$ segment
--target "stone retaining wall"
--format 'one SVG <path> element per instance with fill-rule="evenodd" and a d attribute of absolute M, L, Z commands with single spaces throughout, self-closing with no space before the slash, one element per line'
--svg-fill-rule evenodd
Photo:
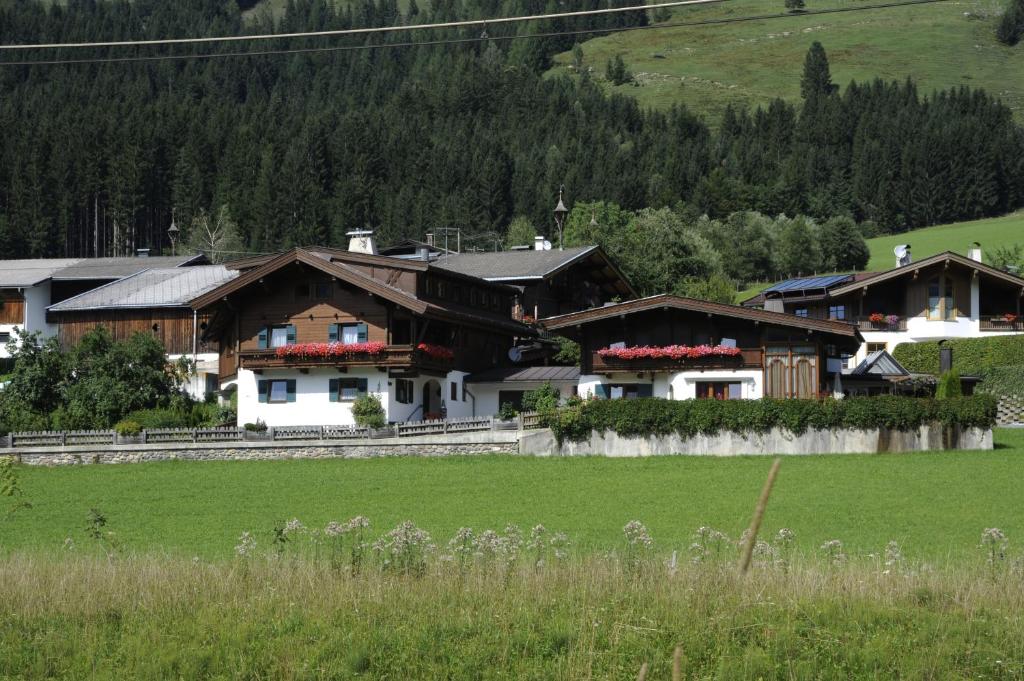
<path fill-rule="evenodd" d="M 174 460 L 196 461 L 318 459 L 323 458 L 367 458 L 393 456 L 434 456 L 484 454 L 513 454 L 518 452 L 519 431 L 485 431 L 460 434 L 365 440 L 351 440 L 332 443 L 319 440 L 284 442 L 249 442 L 101 445 L 0 449 L 0 456 L 11 456 L 27 465 L 59 465 L 132 463 Z"/>
<path fill-rule="evenodd" d="M 680 436 L 624 437 L 612 432 L 592 432 L 591 437 L 583 441 L 558 443 L 550 430 L 525 432 L 519 441 L 520 453 L 548 456 L 596 455 L 614 457 L 636 457 L 668 454 L 718 456 L 751 455 L 783 455 L 903 452 L 950 449 L 988 450 L 993 448 L 992 429 L 971 428 L 967 429 L 949 428 L 939 425 L 930 425 L 911 431 L 900 431 L 885 429 L 855 430 L 811 430 L 799 435 L 776 428 L 766 433 L 744 433 L 724 432 L 713 435 Z"/>

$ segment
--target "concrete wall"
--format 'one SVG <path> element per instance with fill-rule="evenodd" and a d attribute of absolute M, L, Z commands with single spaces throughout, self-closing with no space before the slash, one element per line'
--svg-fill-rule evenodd
<path fill-rule="evenodd" d="M 569 456 L 592 455 L 615 457 L 636 457 L 673 454 L 680 455 L 730 456 L 741 455 L 800 455 L 804 454 L 901 452 L 954 449 L 989 450 L 993 448 L 992 430 L 988 429 L 955 430 L 933 425 L 906 432 L 883 429 L 861 430 L 812 430 L 798 436 L 777 428 L 764 434 L 723 432 L 715 435 L 639 437 L 622 437 L 613 432 L 600 433 L 594 430 L 589 439 L 581 442 L 564 442 L 559 445 L 550 430 L 524 432 L 519 444 L 521 453 L 545 456 Z"/>
<path fill-rule="evenodd" d="M 483 431 L 468 433 L 456 433 L 408 438 L 389 438 L 335 442 L 317 440 L 286 442 L 175 443 L 169 444 L 83 446 L 0 449 L 0 456 L 12 456 L 28 465 L 57 465 L 134 463 L 173 460 L 200 461 L 233 460 L 271 460 L 337 458 L 367 458 L 391 456 L 441 456 L 503 453 L 512 455 L 518 452 L 518 431 Z"/>

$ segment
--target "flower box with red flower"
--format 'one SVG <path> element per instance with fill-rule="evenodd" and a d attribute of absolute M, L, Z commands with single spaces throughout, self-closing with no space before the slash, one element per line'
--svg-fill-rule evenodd
<path fill-rule="evenodd" d="M 365 356 L 380 355 L 388 348 L 384 342 L 369 342 L 351 343 L 327 342 L 325 343 L 305 343 L 281 346 L 274 349 L 274 353 L 277 358 L 317 359 L 338 358 L 350 358 L 358 356 Z"/>
<path fill-rule="evenodd" d="M 1005 313 L 1002 318 L 1003 321 L 1008 324 L 1014 324 L 1018 320 L 1018 316 L 1013 313 Z"/>
<path fill-rule="evenodd" d="M 885 315 L 879 312 L 874 312 L 869 315 L 869 321 L 874 324 L 884 324 L 886 319 Z"/>
<path fill-rule="evenodd" d="M 760 349 L 754 349 L 746 353 L 738 347 L 722 345 L 705 345 L 692 346 L 682 345 L 658 346 L 608 347 L 595 351 L 594 362 L 597 368 L 607 368 L 620 367 L 625 369 L 670 367 L 680 365 L 733 367 L 746 363 L 760 365 Z"/>
<path fill-rule="evenodd" d="M 416 350 L 424 356 L 434 360 L 445 362 L 449 362 L 454 360 L 454 351 L 444 346 L 425 343 L 421 343 L 416 346 Z"/>

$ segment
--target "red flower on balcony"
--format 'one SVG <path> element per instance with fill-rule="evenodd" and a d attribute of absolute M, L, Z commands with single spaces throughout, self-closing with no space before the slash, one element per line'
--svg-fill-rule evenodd
<path fill-rule="evenodd" d="M 626 360 L 662 359 L 680 360 L 687 359 L 700 359 L 714 357 L 735 357 L 741 355 L 741 350 L 735 347 L 720 345 L 702 345 L 696 346 L 672 345 L 670 346 L 639 346 L 616 348 L 604 348 L 597 351 L 599 357 Z"/>
<path fill-rule="evenodd" d="M 1003 315 L 1003 321 L 1009 324 L 1012 324 L 1016 322 L 1018 318 L 1016 314 L 1012 313 L 1007 313 Z"/>
<path fill-rule="evenodd" d="M 281 358 L 299 358 L 303 359 L 320 358 L 345 358 L 360 355 L 378 355 L 386 350 L 387 344 L 380 342 L 348 343 L 331 342 L 327 343 L 308 343 L 280 346 L 275 349 L 275 356 Z"/>
<path fill-rule="evenodd" d="M 419 352 L 433 359 L 446 361 L 450 361 L 454 359 L 454 351 L 448 348 L 443 346 L 425 343 L 419 343 L 416 348 Z"/>
<path fill-rule="evenodd" d="M 874 312 L 869 315 L 869 321 L 876 324 L 880 324 L 886 321 L 885 315 L 879 312 Z"/>

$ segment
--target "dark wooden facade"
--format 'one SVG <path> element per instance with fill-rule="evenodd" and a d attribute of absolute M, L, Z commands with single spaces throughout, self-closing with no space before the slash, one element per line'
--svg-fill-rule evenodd
<path fill-rule="evenodd" d="M 25 301 L 23 296 L 17 290 L 12 290 L 0 289 L 0 324 L 20 324 L 24 322 L 25 312 Z"/>
<path fill-rule="evenodd" d="M 581 346 L 581 373 L 598 375 L 628 372 L 670 372 L 755 369 L 765 372 L 765 394 L 777 397 L 814 397 L 829 391 L 828 360 L 856 351 L 860 343 L 859 335 L 851 326 L 841 323 L 803 319 L 785 315 L 669 296 L 656 297 L 544 320 L 548 329 L 576 340 Z M 727 344 L 740 349 L 740 355 L 677 360 L 665 359 L 627 360 L 601 357 L 597 351 L 615 345 L 664 347 L 674 345 L 694 346 Z"/>
<path fill-rule="evenodd" d="M 220 379 L 229 380 L 241 368 L 255 370 L 289 368 L 377 366 L 396 375 L 424 373 L 441 375 L 453 369 L 470 372 L 502 365 L 518 337 L 535 335 L 531 329 L 510 320 L 514 289 L 429 267 L 426 263 L 410 262 L 376 256 L 333 254 L 330 261 L 297 252 L 299 256 L 261 262 L 248 273 L 195 302 L 212 316 L 208 338 L 220 344 Z M 385 343 L 386 352 L 373 357 L 278 358 L 274 349 L 260 346 L 260 331 L 275 326 L 291 327 L 293 344 L 330 343 L 333 324 L 361 323 L 366 325 L 365 341 Z M 416 349 L 422 343 L 444 347 L 453 352 L 453 360 L 437 360 Z"/>
<path fill-rule="evenodd" d="M 163 344 L 167 353 L 173 355 L 216 352 L 217 346 L 202 338 L 209 316 L 202 312 L 194 317 L 191 308 L 160 308 L 76 311 L 48 313 L 48 320 L 58 325 L 58 341 L 66 349 L 78 344 L 83 335 L 99 326 L 105 327 L 116 340 L 126 340 L 138 332 L 153 336 Z"/>

